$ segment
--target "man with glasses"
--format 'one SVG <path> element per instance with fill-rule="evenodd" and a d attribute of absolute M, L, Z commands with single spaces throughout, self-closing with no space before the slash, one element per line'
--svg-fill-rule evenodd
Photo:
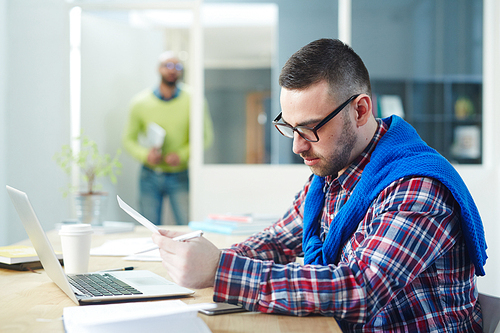
<path fill-rule="evenodd" d="M 188 223 L 189 201 L 188 163 L 189 159 L 189 129 L 190 95 L 187 87 L 178 83 L 183 73 L 183 65 L 174 52 L 168 51 L 160 54 L 158 70 L 161 78 L 159 86 L 154 89 L 147 89 L 135 96 L 131 103 L 129 120 L 123 138 L 123 143 L 128 152 L 136 159 L 143 164 L 140 176 L 140 185 L 139 206 L 142 214 L 157 225 L 161 224 L 163 203 L 163 199 L 168 196 L 176 224 L 183 225 Z M 211 143 L 213 135 L 211 120 L 206 107 L 204 133 L 206 147 Z M 148 142 L 144 146 L 140 141 L 141 136 L 156 141 L 157 137 L 160 142 Z"/>
<path fill-rule="evenodd" d="M 410 125 L 397 116 L 377 120 L 373 115 L 369 74 L 359 56 L 349 47 L 337 40 L 321 39 L 304 46 L 287 61 L 280 75 L 282 112 L 274 120 L 275 127 L 285 136 L 293 139 L 293 151 L 302 157 L 313 173 L 283 217 L 269 228 L 228 249 L 219 250 L 204 238 L 182 243 L 171 241 L 178 233 L 166 231 L 152 237 L 159 246 L 164 265 L 177 283 L 195 288 L 214 286 L 214 301 L 242 304 L 247 310 L 303 316 L 315 313 L 334 317 L 344 331 L 382 332 L 481 332 L 481 309 L 477 299 L 476 275 L 485 275 L 486 248 L 482 223 L 472 198 L 457 172 L 443 157 L 424 143 Z M 294 261 L 298 256 L 304 256 L 304 266 Z"/>

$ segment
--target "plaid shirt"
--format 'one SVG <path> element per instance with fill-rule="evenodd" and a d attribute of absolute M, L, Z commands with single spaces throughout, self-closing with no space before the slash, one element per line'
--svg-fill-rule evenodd
<path fill-rule="evenodd" d="M 302 265 L 294 261 L 302 255 L 302 223 L 305 198 L 313 176 L 297 195 L 291 207 L 281 220 L 265 230 L 222 252 L 215 280 L 214 301 L 243 304 L 247 310 L 303 316 L 315 313 L 334 317 L 344 331 L 381 332 L 481 332 L 482 318 L 477 293 L 474 265 L 470 261 L 460 227 L 458 206 L 447 188 L 433 179 L 422 177 L 409 177 L 397 180 L 381 192 L 373 202 L 351 238 L 344 244 L 336 265 Z M 324 241 L 334 216 L 350 197 L 377 143 L 387 130 L 380 120 L 377 133 L 365 150 L 339 178 L 327 177 L 325 188 L 325 203 L 321 219 L 321 237 Z"/>

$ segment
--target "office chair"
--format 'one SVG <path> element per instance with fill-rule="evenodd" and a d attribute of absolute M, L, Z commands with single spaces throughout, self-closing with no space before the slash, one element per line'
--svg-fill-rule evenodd
<path fill-rule="evenodd" d="M 500 298 L 484 294 L 479 293 L 478 300 L 481 305 L 483 318 L 483 332 L 488 333 L 500 333 Z"/>

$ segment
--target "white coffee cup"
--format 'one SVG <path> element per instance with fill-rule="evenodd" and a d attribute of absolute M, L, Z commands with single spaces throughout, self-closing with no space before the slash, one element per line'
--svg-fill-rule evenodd
<path fill-rule="evenodd" d="M 87 273 L 90 254 L 91 238 L 93 232 L 90 224 L 71 224 L 69 225 L 62 225 L 59 234 L 61 238 L 64 266 L 66 274 L 78 274 Z"/>

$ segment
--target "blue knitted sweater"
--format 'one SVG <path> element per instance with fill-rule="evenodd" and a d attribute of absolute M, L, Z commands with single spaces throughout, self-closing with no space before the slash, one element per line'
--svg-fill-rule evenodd
<path fill-rule="evenodd" d="M 318 264 L 322 265 L 335 264 L 340 250 L 343 245 L 352 235 L 363 218 L 372 202 L 388 185 L 397 180 L 409 176 L 421 176 L 433 178 L 439 181 L 448 188 L 459 205 L 461 226 L 470 258 L 475 265 L 476 275 L 485 275 L 484 265 L 487 258 L 486 251 L 486 245 L 483 227 L 479 213 L 471 195 L 461 177 L 450 163 L 421 139 L 413 127 L 396 115 L 382 120 L 390 127 L 378 143 L 371 156 L 370 162 L 366 166 L 360 179 L 350 198 L 338 212 L 331 224 L 329 232 L 324 243 L 319 239 L 320 229 L 319 217 L 323 208 L 324 196 L 323 189 L 325 181 L 324 177 L 314 176 L 305 201 L 303 222 L 304 226 L 303 240 L 304 264 Z"/>

